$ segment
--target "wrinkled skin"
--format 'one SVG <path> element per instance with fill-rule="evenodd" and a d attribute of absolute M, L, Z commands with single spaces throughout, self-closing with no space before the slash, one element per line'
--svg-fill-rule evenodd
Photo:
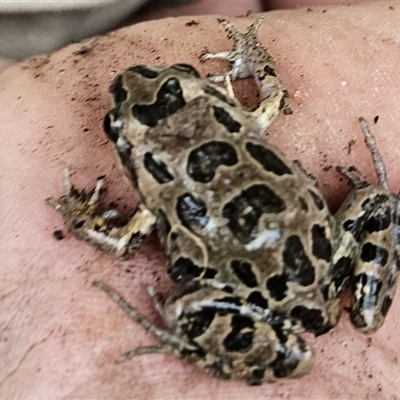
<path fill-rule="evenodd" d="M 166 65 L 180 60 L 195 65 L 204 74 L 219 70 L 223 64 L 199 65 L 197 57 L 205 47 L 214 50 L 229 48 L 229 42 L 213 17 L 206 17 L 196 26 L 186 27 L 187 18 L 131 27 L 105 38 L 86 43 L 94 49 L 88 56 L 71 55 L 82 47 L 75 45 L 52 56 L 48 61 L 40 58 L 12 68 L 0 76 L 0 99 L 3 140 L 1 160 L 1 227 L 0 242 L 2 262 L 0 360 L 0 397 L 17 398 L 162 398 L 247 398 L 251 389 L 251 398 L 363 398 L 367 397 L 396 398 L 400 385 L 400 361 L 396 357 L 400 343 L 398 338 L 400 305 L 398 293 L 383 328 L 371 338 L 355 333 L 345 315 L 333 331 L 315 340 L 310 338 L 317 352 L 317 363 L 313 373 L 299 380 L 249 389 L 245 384 L 214 380 L 195 367 L 164 356 L 144 356 L 116 367 L 113 362 L 121 353 L 138 345 L 155 343 L 137 324 L 130 323 L 109 299 L 89 284 L 95 279 L 103 279 L 118 289 L 146 315 L 156 316 L 141 284 L 150 283 L 165 294 L 172 288 L 164 269 L 164 260 L 154 236 L 145 244 L 133 262 L 116 261 L 68 235 L 61 243 L 52 239 L 52 231 L 62 228 L 62 221 L 43 203 L 46 196 L 62 193 L 60 171 L 66 164 L 79 173 L 74 181 L 78 187 L 89 186 L 98 175 L 107 174 L 108 201 L 128 202 L 132 192 L 115 167 L 114 159 L 101 128 L 106 102 L 106 93 L 114 72 L 134 63 L 155 63 L 158 56 Z M 370 178 L 374 176 L 370 157 L 361 140 L 357 119 L 361 114 L 371 122 L 379 114 L 379 122 L 372 126 L 385 161 L 393 191 L 397 191 L 400 185 L 398 170 L 399 113 L 396 100 L 400 98 L 398 69 L 400 54 L 396 39 L 400 9 L 389 10 L 389 4 L 359 10 L 359 6 L 327 8 L 327 12 L 298 10 L 267 14 L 259 37 L 276 58 L 277 67 L 292 96 L 293 115 L 279 117 L 268 131 L 269 138 L 292 159 L 300 159 L 304 167 L 318 178 L 321 190 L 334 211 L 349 189 L 330 165 L 355 165 Z M 251 100 L 252 87 L 247 82 L 236 86 L 238 96 Z M 241 30 L 250 24 L 245 20 L 232 20 Z M 355 142 L 348 154 L 350 140 Z"/>

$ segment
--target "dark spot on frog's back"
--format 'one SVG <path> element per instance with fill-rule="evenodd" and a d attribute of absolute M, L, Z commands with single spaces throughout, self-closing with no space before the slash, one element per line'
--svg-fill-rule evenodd
<path fill-rule="evenodd" d="M 343 289 L 347 286 L 347 283 L 351 275 L 352 258 L 347 256 L 342 256 L 335 264 L 332 269 L 333 274 L 332 275 L 332 282 L 334 283 L 337 293 L 341 293 Z M 329 286 L 327 287 L 322 287 L 321 290 L 323 294 L 325 300 L 328 300 L 329 296 Z"/>
<path fill-rule="evenodd" d="M 224 360 L 224 359 L 220 357 L 216 358 L 216 359 L 212 358 L 212 362 L 205 365 L 204 367 L 210 374 L 212 376 L 218 379 L 228 380 L 232 378 L 231 373 L 225 371 L 228 370 L 229 372 L 229 366 L 227 370 L 227 365 L 229 365 L 229 360 Z"/>
<path fill-rule="evenodd" d="M 209 218 L 207 215 L 207 208 L 203 200 L 189 193 L 186 193 L 178 197 L 176 207 L 176 211 L 179 218 L 183 225 L 190 230 L 202 229 L 207 225 Z"/>
<path fill-rule="evenodd" d="M 188 282 L 199 277 L 203 273 L 204 269 L 203 267 L 200 267 L 194 264 L 189 258 L 181 257 L 174 262 L 168 270 L 168 272 L 172 280 L 177 283 Z"/>
<path fill-rule="evenodd" d="M 297 235 L 291 235 L 286 241 L 282 256 L 284 264 L 283 267 L 283 273 L 280 275 L 275 275 L 269 278 L 266 283 L 266 287 L 273 298 L 278 301 L 283 300 L 286 296 L 288 288 L 287 284 L 289 281 L 298 283 L 303 286 L 307 286 L 313 283 L 315 279 L 315 271 L 305 251 L 300 239 Z"/>
<path fill-rule="evenodd" d="M 386 296 L 383 301 L 382 304 L 381 311 L 383 316 L 386 316 L 388 311 L 389 310 L 392 303 L 392 299 L 388 296 Z"/>
<path fill-rule="evenodd" d="M 273 369 L 275 377 L 280 378 L 291 377 L 292 374 L 302 361 L 304 361 L 304 354 L 309 353 L 310 349 L 307 344 L 302 338 L 298 336 L 295 342 L 289 343 L 292 345 L 287 347 L 286 343 L 287 339 L 281 339 L 282 343 L 280 351 L 277 352 L 277 356 L 275 360 L 268 366 Z M 292 346 L 294 346 L 295 351 L 292 350 Z"/>
<path fill-rule="evenodd" d="M 388 251 L 382 247 L 378 246 L 375 245 L 369 242 L 366 242 L 362 247 L 361 255 L 361 259 L 366 262 L 370 262 L 372 261 L 382 266 L 383 266 L 387 263 L 388 257 Z"/>
<path fill-rule="evenodd" d="M 285 204 L 283 200 L 273 192 L 270 188 L 265 185 L 254 185 L 242 191 L 238 196 L 233 198 L 223 207 L 222 214 L 229 228 L 237 239 L 241 242 L 246 244 L 257 238 L 258 232 L 258 223 L 262 214 L 276 214 L 285 210 Z"/>
<path fill-rule="evenodd" d="M 194 313 L 187 317 L 188 322 L 182 325 L 181 327 L 188 337 L 192 339 L 200 336 L 207 331 L 211 324 L 215 316 L 215 311 L 211 309 L 205 309 L 201 311 Z"/>
<path fill-rule="evenodd" d="M 290 316 L 301 321 L 302 325 L 308 332 L 312 332 L 317 336 L 325 333 L 333 327 L 327 326 L 324 322 L 324 318 L 323 318 L 321 310 L 315 309 L 310 309 L 304 306 L 296 306 L 290 311 Z"/>
<path fill-rule="evenodd" d="M 251 294 L 247 297 L 247 301 L 252 304 L 256 305 L 264 309 L 267 309 L 268 307 L 268 303 L 267 299 L 264 298 L 260 291 L 254 291 L 250 293 Z"/>
<path fill-rule="evenodd" d="M 248 141 L 245 146 L 251 157 L 257 161 L 266 171 L 271 172 L 279 176 L 287 174 L 292 174 L 292 172 L 278 156 L 274 152 L 267 148 L 261 145 L 255 144 Z"/>
<path fill-rule="evenodd" d="M 248 384 L 253 386 L 256 385 L 261 385 L 263 381 L 265 374 L 265 367 L 263 366 L 257 366 L 252 369 L 250 377 L 247 378 L 247 382 Z"/>
<path fill-rule="evenodd" d="M 274 69 L 270 66 L 269 65 L 265 65 L 264 69 L 264 73 L 265 71 L 267 75 L 271 76 L 276 77 L 276 73 Z"/>
<path fill-rule="evenodd" d="M 146 169 L 154 178 L 158 183 L 163 184 L 167 183 L 173 180 L 174 178 L 168 170 L 166 165 L 160 160 L 155 159 L 151 153 L 147 152 L 144 156 L 144 165 Z"/>
<path fill-rule="evenodd" d="M 224 108 L 213 106 L 214 114 L 216 120 L 220 123 L 231 133 L 239 132 L 241 128 L 241 124 L 235 120 L 233 118 Z"/>
<path fill-rule="evenodd" d="M 257 286 L 258 284 L 257 279 L 253 271 L 252 270 L 252 265 L 248 262 L 241 260 L 233 260 L 230 265 L 231 265 L 232 270 L 242 283 L 243 283 L 248 287 L 253 288 Z"/>
<path fill-rule="evenodd" d="M 268 279 L 266 283 L 266 287 L 269 292 L 271 297 L 275 299 L 276 301 L 280 301 L 284 299 L 286 296 L 288 287 L 287 286 L 287 277 L 284 275 L 274 275 Z"/>
<path fill-rule="evenodd" d="M 206 267 L 205 270 L 203 277 L 205 279 L 212 279 L 217 275 L 218 271 L 218 270 L 215 269 L 210 267 Z"/>
<path fill-rule="evenodd" d="M 157 99 L 153 104 L 145 105 L 134 105 L 132 108 L 132 115 L 139 120 L 140 123 L 152 127 L 156 125 L 158 121 L 171 115 L 184 106 L 186 103 L 183 97 L 182 89 L 177 78 L 170 78 L 162 85 L 157 94 Z"/>
<path fill-rule="evenodd" d="M 235 108 L 236 104 L 228 97 L 218 90 L 213 86 L 211 86 L 206 80 L 203 86 L 203 89 L 204 93 L 208 94 Z"/>
<path fill-rule="evenodd" d="M 379 294 L 382 288 L 382 280 L 374 276 L 369 275 L 362 273 L 355 276 L 353 285 L 356 287 L 361 287 L 360 293 L 360 297 L 353 301 L 353 308 L 350 314 L 351 319 L 356 326 L 366 326 L 364 319 L 362 316 L 364 314 L 359 311 L 364 309 L 369 310 L 375 308 L 377 304 Z"/>
<path fill-rule="evenodd" d="M 313 240 L 312 249 L 313 253 L 317 258 L 325 260 L 330 262 L 332 250 L 330 242 L 326 236 L 326 227 L 315 224 L 312 228 L 312 242 Z"/>
<path fill-rule="evenodd" d="M 362 226 L 360 222 L 361 217 L 353 220 L 351 219 L 344 221 L 342 225 L 344 230 L 347 231 L 351 232 L 357 242 L 360 242 L 363 236 L 364 231 L 359 228 Z"/>
<path fill-rule="evenodd" d="M 254 325 L 253 321 L 249 318 L 244 316 L 238 315 L 233 315 L 231 319 L 231 331 L 226 337 L 223 342 L 225 349 L 229 352 L 246 352 L 252 347 L 254 339 Z"/>
<path fill-rule="evenodd" d="M 304 286 L 307 286 L 313 283 L 315 278 L 315 271 L 306 253 L 303 245 L 298 235 L 293 235 L 288 237 L 285 243 L 285 247 L 283 251 L 284 273 L 290 281 L 296 282 Z"/>
<path fill-rule="evenodd" d="M 369 218 L 365 226 L 365 229 L 370 233 L 374 232 L 378 232 L 386 229 L 390 226 L 391 222 L 391 212 L 390 207 L 386 207 L 382 212 L 377 215 L 374 215 Z"/>
<path fill-rule="evenodd" d="M 188 158 L 187 169 L 188 175 L 195 181 L 205 183 L 209 182 L 214 178 L 217 168 L 222 165 L 231 166 L 237 164 L 238 160 L 236 152 L 233 146 L 225 142 L 215 141 L 210 141 L 192 150 Z"/>
<path fill-rule="evenodd" d="M 298 199 L 298 202 L 301 209 L 306 213 L 307 213 L 309 208 L 308 209 L 308 205 L 305 199 L 303 199 L 305 198 L 300 196 Z"/>
<path fill-rule="evenodd" d="M 324 203 L 320 196 L 319 196 L 314 192 L 309 189 L 308 191 L 310 194 L 317 208 L 320 210 L 324 209 L 325 204 Z"/>

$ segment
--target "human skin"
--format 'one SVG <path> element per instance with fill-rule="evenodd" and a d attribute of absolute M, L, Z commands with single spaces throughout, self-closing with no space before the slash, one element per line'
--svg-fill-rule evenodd
<path fill-rule="evenodd" d="M 160 323 L 143 286 L 149 283 L 166 296 L 175 290 L 164 269 L 165 260 L 155 235 L 151 236 L 132 260 L 123 262 L 101 253 L 67 233 L 60 216 L 44 204 L 47 197 L 63 195 L 61 169 L 69 165 L 76 187 L 90 189 L 99 175 L 107 174 L 105 202 L 115 201 L 128 214 L 134 207 L 134 190 L 122 179 L 101 126 L 107 103 L 107 89 L 115 74 L 124 68 L 137 63 L 169 64 L 183 62 L 193 64 L 205 76 L 227 66 L 215 60 L 200 65 L 198 57 L 205 48 L 211 51 L 228 50 L 231 44 L 213 16 L 195 18 L 198 24 L 187 26 L 194 18 L 184 17 L 140 24 L 66 48 L 48 57 L 40 56 L 11 67 L 0 76 L 0 112 L 2 137 L 0 175 L 0 251 L 1 257 L 0 310 L 0 398 L 133 398 L 214 399 L 331 398 L 397 398 L 400 387 L 399 332 L 400 297 L 396 296 L 385 324 L 374 336 L 367 337 L 353 330 L 345 311 L 339 324 L 330 332 L 317 338 L 305 335 L 316 349 L 316 363 L 312 372 L 304 378 L 249 388 L 245 383 L 216 380 L 198 368 L 175 358 L 161 355 L 146 355 L 116 366 L 113 362 L 121 353 L 137 346 L 155 344 L 155 339 L 134 323 L 103 293 L 90 285 L 93 280 L 102 279 L 117 289 L 144 314 Z M 291 95 L 293 115 L 280 115 L 268 130 L 268 138 L 290 158 L 300 160 L 305 169 L 314 175 L 333 212 L 342 201 L 350 188 L 334 169 L 336 165 L 356 165 L 372 182 L 376 181 L 370 156 L 364 145 L 357 118 L 362 115 L 370 121 L 388 170 L 392 190 L 396 192 L 400 185 L 398 160 L 400 153 L 399 107 L 400 89 L 398 70 L 400 59 L 398 26 L 400 9 L 395 2 L 365 5 L 318 8 L 268 12 L 259 34 L 260 41 L 273 55 L 280 75 Z M 255 89 L 248 80 L 234 85 L 237 96 L 247 104 L 256 104 Z M 240 31 L 244 31 L 255 17 L 231 19 Z M 61 228 L 67 234 L 64 240 L 56 241 L 51 234 Z"/>

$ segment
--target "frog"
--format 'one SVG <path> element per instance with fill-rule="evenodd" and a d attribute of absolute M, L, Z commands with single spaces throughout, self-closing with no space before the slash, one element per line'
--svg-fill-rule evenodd
<path fill-rule="evenodd" d="M 305 376 L 311 371 L 315 360 L 315 350 L 301 335 L 306 332 L 319 336 L 329 331 L 338 323 L 342 311 L 340 303 L 343 291 L 351 286 L 350 320 L 356 329 L 370 335 L 382 326 L 395 294 L 399 265 L 399 195 L 391 193 L 383 160 L 366 119 L 359 117 L 362 134 L 372 157 L 378 179 L 378 185 L 371 185 L 355 167 L 338 167 L 338 172 L 349 180 L 352 189 L 335 215 L 330 212 L 314 178 L 307 173 L 298 162 L 290 160 L 265 138 L 264 132 L 279 114 L 291 114 L 289 95 L 276 70 L 273 58 L 258 40 L 257 32 L 263 18 L 256 19 L 245 33 L 240 33 L 229 20 L 218 18 L 234 45 L 232 51 L 204 52 L 200 60 L 221 59 L 229 61 L 231 69 L 205 79 L 190 65 L 133 65 L 116 76 L 110 88 L 110 106 L 104 120 L 104 129 L 123 174 L 138 192 L 139 203 L 131 218 L 121 223 L 118 211 L 104 206 L 100 200 L 106 177 L 100 177 L 90 193 L 76 189 L 71 180 L 69 169 L 64 170 L 65 195 L 47 199 L 47 203 L 62 215 L 72 234 L 101 250 L 123 259 L 130 259 L 152 231 L 156 230 L 167 259 L 166 271 L 178 289 L 166 299 L 149 284 L 146 289 L 162 321 L 161 328 L 135 308 L 115 289 L 100 279 L 92 284 L 103 291 L 123 309 L 128 317 L 158 339 L 159 345 L 137 347 L 121 355 L 115 363 L 121 363 L 143 354 L 172 355 L 197 365 L 214 377 L 229 380 L 242 380 L 252 385 Z M 250 77 L 257 83 L 260 101 L 255 110 L 246 110 L 235 97 L 230 82 Z"/>

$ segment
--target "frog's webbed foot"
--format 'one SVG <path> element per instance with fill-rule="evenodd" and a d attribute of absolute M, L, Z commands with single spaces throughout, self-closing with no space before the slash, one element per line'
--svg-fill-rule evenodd
<path fill-rule="evenodd" d="M 257 31 L 264 18 L 259 18 L 250 26 L 245 34 L 239 33 L 230 22 L 222 18 L 218 18 L 218 22 L 223 25 L 227 33 L 228 38 L 232 39 L 234 43 L 232 50 L 213 53 L 206 51 L 201 55 L 200 60 L 203 61 L 216 58 L 229 61 L 231 65 L 231 69 L 227 72 L 214 75 L 209 78 L 216 83 L 225 81 L 227 74 L 232 81 L 249 77 L 253 76 L 259 88 L 261 101 L 258 107 L 253 113 L 259 122 L 262 129 L 266 129 L 283 108 L 284 113 L 289 114 L 291 113 L 288 103 L 288 94 L 276 72 L 272 57 L 262 45 L 258 42 L 257 35 Z"/>
<path fill-rule="evenodd" d="M 120 216 L 117 210 L 111 209 L 104 209 L 101 203 L 101 194 L 105 179 L 105 177 L 99 177 L 95 187 L 91 192 L 87 193 L 83 190 L 79 191 L 73 186 L 68 168 L 63 170 L 64 176 L 63 182 L 65 191 L 65 195 L 58 199 L 50 198 L 45 202 L 61 214 L 66 222 L 69 229 L 77 238 L 89 242 L 94 246 L 108 253 L 124 258 L 131 258 L 144 239 L 149 235 L 153 228 L 156 220 L 155 216 L 142 205 L 138 206 L 134 214 L 128 222 L 122 225 Z"/>
<path fill-rule="evenodd" d="M 379 182 L 378 186 L 371 186 L 359 172 L 353 169 L 340 168 L 339 171 L 347 177 L 353 185 L 354 189 L 343 204 L 338 212 L 338 226 L 343 229 L 342 239 L 333 256 L 332 269 L 329 274 L 333 278 L 329 291 L 332 297 L 338 297 L 343 290 L 352 272 L 352 303 L 350 316 L 353 324 L 356 328 L 365 333 L 373 333 L 381 326 L 393 300 L 398 275 L 399 233 L 398 223 L 399 199 L 397 195 L 391 194 L 384 164 L 375 140 L 364 117 L 359 119 L 366 144 L 370 150 Z"/>

